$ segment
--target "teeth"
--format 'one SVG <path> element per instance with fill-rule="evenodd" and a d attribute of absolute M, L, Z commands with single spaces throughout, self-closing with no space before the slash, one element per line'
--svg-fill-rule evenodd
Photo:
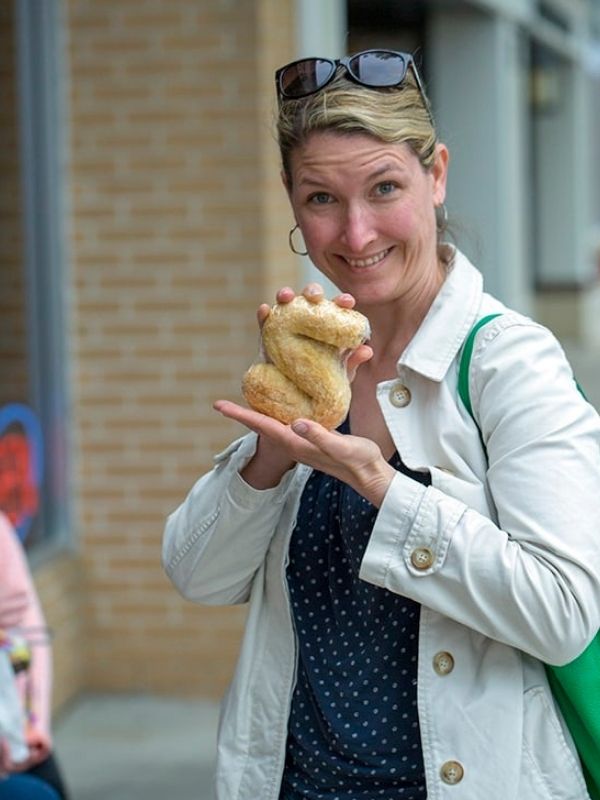
<path fill-rule="evenodd" d="M 390 249 L 388 249 L 379 253 L 364 259 L 352 259 L 348 258 L 347 261 L 351 267 L 366 267 L 371 266 L 381 261 L 388 253 Z"/>

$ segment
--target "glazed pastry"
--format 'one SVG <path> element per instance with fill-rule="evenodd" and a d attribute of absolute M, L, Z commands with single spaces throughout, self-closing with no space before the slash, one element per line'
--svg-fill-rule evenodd
<path fill-rule="evenodd" d="M 262 341 L 265 363 L 254 364 L 244 375 L 242 389 L 246 401 L 252 408 L 287 424 L 300 417 L 312 419 L 329 429 L 337 427 L 347 416 L 350 403 L 351 391 L 343 357 L 345 351 L 355 349 L 370 337 L 370 327 L 367 318 L 355 310 L 340 307 L 332 301 L 324 300 L 313 303 L 300 294 L 288 303 L 277 304 L 271 308 L 262 328 Z"/>

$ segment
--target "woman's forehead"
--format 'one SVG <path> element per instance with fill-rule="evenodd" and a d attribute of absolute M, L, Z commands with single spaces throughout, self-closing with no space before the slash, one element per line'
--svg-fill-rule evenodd
<path fill-rule="evenodd" d="M 303 143 L 294 149 L 291 159 L 292 172 L 297 173 L 310 173 L 333 168 L 358 173 L 362 172 L 376 174 L 399 169 L 408 170 L 413 168 L 418 161 L 415 155 L 406 143 L 388 143 L 369 135 L 358 133 L 327 132 L 312 132 Z"/>

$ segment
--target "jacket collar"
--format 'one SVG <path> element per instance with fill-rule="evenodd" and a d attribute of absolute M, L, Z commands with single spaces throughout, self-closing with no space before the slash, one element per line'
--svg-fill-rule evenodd
<path fill-rule="evenodd" d="M 422 323 L 411 341 L 397 362 L 398 367 L 408 367 L 435 381 L 442 381 L 461 347 L 465 339 L 478 317 L 483 293 L 483 279 L 481 274 L 457 248 L 453 248 L 453 254 L 447 276 Z"/>

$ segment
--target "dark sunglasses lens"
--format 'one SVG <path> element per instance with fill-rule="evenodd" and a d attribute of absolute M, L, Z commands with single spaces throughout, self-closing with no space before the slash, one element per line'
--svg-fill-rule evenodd
<path fill-rule="evenodd" d="M 323 59 L 311 58 L 296 63 L 284 69 L 280 75 L 279 82 L 279 88 L 282 95 L 289 98 L 300 98 L 315 92 L 325 85 L 331 77 L 335 69 L 334 63 Z"/>
<path fill-rule="evenodd" d="M 360 54 L 350 60 L 349 67 L 355 78 L 365 85 L 376 87 L 396 86 L 404 80 L 407 70 L 408 62 L 401 54 L 382 51 L 373 51 Z"/>

